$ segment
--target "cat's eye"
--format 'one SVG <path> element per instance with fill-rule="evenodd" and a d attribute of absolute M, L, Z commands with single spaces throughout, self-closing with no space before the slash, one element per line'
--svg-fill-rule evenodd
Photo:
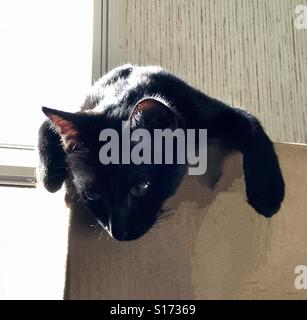
<path fill-rule="evenodd" d="M 150 184 L 149 182 L 144 182 L 135 186 L 130 189 L 130 194 L 134 197 L 140 197 L 144 196 L 147 192 L 149 188 Z"/>
<path fill-rule="evenodd" d="M 102 195 L 94 191 L 90 190 L 84 190 L 82 194 L 83 194 L 83 196 L 84 200 L 91 201 L 96 201 L 101 199 L 102 197 Z"/>

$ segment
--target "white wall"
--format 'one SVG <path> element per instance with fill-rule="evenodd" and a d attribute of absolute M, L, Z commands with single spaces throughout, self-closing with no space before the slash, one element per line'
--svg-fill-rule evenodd
<path fill-rule="evenodd" d="M 296 4 L 307 4 L 306 0 L 189 0 L 111 0 L 108 7 L 107 69 L 111 68 L 125 62 L 140 64 L 159 64 L 180 76 L 196 87 L 231 104 L 239 105 L 253 113 L 261 119 L 266 129 L 274 141 L 283 142 L 307 143 L 307 72 L 307 30 L 297 30 L 294 26 Z"/>

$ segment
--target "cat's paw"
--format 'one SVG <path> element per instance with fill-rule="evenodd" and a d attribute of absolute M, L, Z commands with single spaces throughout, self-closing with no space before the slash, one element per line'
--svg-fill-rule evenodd
<path fill-rule="evenodd" d="M 42 163 L 40 163 L 40 164 L 37 171 L 38 180 L 42 183 L 46 190 L 50 192 L 50 193 L 54 193 L 61 189 L 62 186 L 67 175 L 67 170 L 65 166 L 53 169 L 51 166 L 47 167 Z"/>
<path fill-rule="evenodd" d="M 57 179 L 48 179 L 48 177 L 47 176 L 44 180 L 43 178 L 43 184 L 47 191 L 51 192 L 49 193 L 54 193 L 61 189 L 62 186 L 65 178 L 65 176 L 64 176 L 60 175 L 62 176 L 57 177 Z"/>
<path fill-rule="evenodd" d="M 272 202 L 272 203 L 259 202 L 251 200 L 248 199 L 248 203 L 260 214 L 268 218 L 271 218 L 274 214 L 278 212 L 281 206 L 281 202 L 276 203 Z"/>
<path fill-rule="evenodd" d="M 270 183 L 266 183 L 262 186 L 257 188 L 248 188 L 247 193 L 248 203 L 260 214 L 268 218 L 272 217 L 276 213 L 279 211 L 282 202 L 284 198 L 285 191 L 284 182 L 281 176 Z"/>

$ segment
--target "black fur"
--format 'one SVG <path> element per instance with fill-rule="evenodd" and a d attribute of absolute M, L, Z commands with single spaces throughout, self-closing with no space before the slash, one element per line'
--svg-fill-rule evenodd
<path fill-rule="evenodd" d="M 145 97 L 161 97 L 174 112 L 180 128 L 208 128 L 208 138 L 220 138 L 227 147 L 241 151 L 243 155 L 243 164 L 248 202 L 262 215 L 270 217 L 277 212 L 284 197 L 284 183 L 276 154 L 271 141 L 265 133 L 258 120 L 246 112 L 229 106 L 202 93 L 159 67 L 142 67 L 127 65 L 115 69 L 105 75 L 95 84 L 78 113 L 70 114 L 48 109 L 43 110 L 47 115 L 51 113 L 72 121 L 79 134 L 76 142 L 72 149 L 65 147 L 65 139 L 50 120 L 46 120 L 41 126 L 39 134 L 39 149 L 41 164 L 41 176 L 46 189 L 51 192 L 57 191 L 65 180 L 76 200 L 80 199 L 84 204 L 116 239 L 121 240 L 135 239 L 143 235 L 158 219 L 164 201 L 173 194 L 182 180 L 186 169 L 184 165 L 103 165 L 99 162 L 98 155 L 101 144 L 98 140 L 99 132 L 106 127 L 121 130 L 121 122 L 129 118 L 135 105 Z M 150 181 L 150 189 L 145 196 L 135 199 L 129 193 L 132 187 L 145 181 Z M 94 199 L 97 192 L 102 198 Z"/>

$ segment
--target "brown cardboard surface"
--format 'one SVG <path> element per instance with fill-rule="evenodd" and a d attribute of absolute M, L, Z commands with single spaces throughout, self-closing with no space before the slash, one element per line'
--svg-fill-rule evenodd
<path fill-rule="evenodd" d="M 72 210 L 68 257 L 67 278 L 65 299 L 307 299 L 307 290 L 297 290 L 293 284 L 298 275 L 293 272 L 297 265 L 307 265 L 307 146 L 286 144 L 275 144 L 286 183 L 286 197 L 279 213 L 271 219 L 267 219 L 256 213 L 246 202 L 242 168 L 241 154 L 233 153 L 225 157 L 222 169 L 223 173 L 214 188 L 210 188 L 207 182 L 215 178 L 216 174 L 208 173 L 207 178 L 187 176 L 175 196 L 165 205 L 173 209 L 173 213 L 139 240 L 128 242 L 117 242 L 90 225 L 94 223 L 77 207 Z M 218 163 L 217 158 L 211 156 L 211 162 Z"/>

